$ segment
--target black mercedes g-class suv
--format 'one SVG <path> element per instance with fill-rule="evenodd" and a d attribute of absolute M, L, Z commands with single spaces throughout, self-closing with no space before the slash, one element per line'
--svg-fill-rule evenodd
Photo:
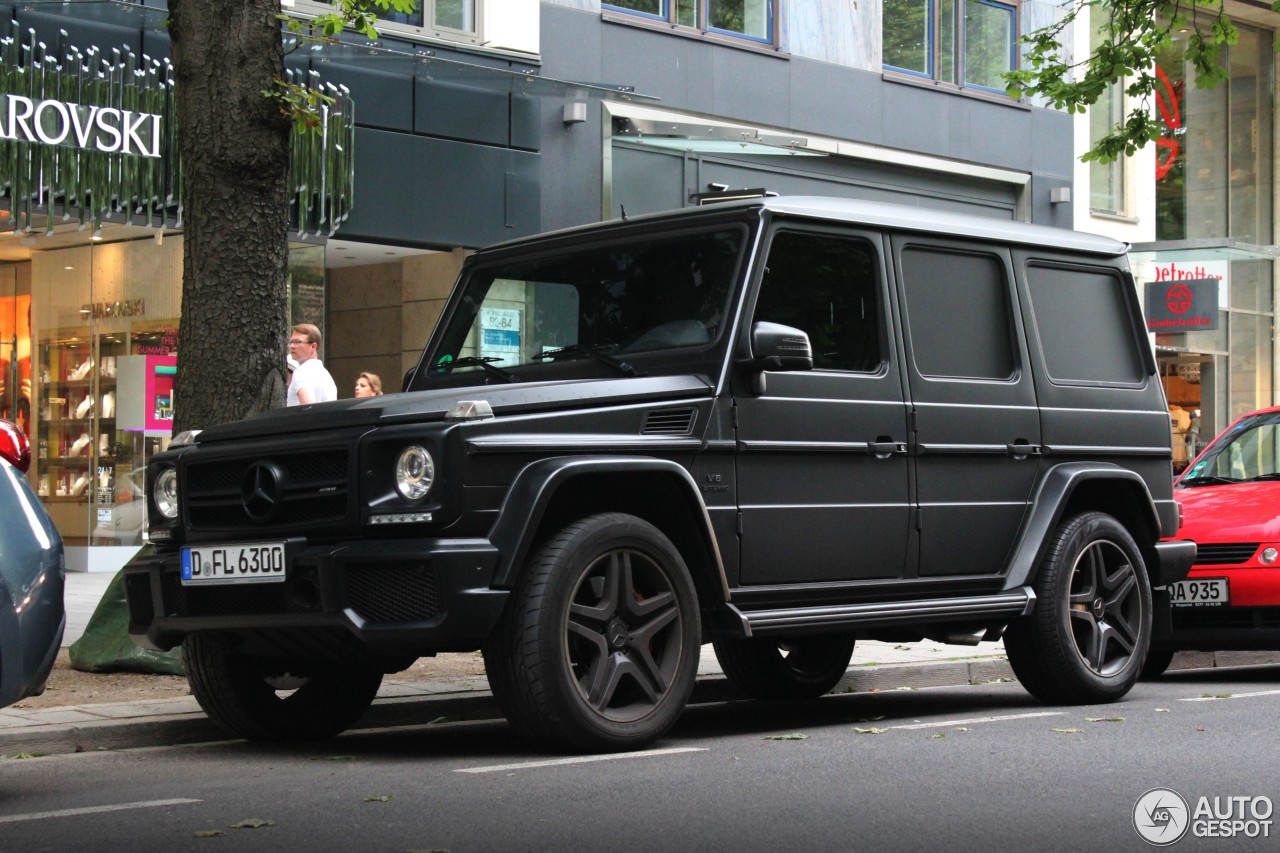
<path fill-rule="evenodd" d="M 156 457 L 147 470 L 151 545 L 125 568 L 131 631 L 139 643 L 164 650 L 182 643 L 192 691 L 209 716 L 235 735 L 262 740 L 328 737 L 354 724 L 374 698 L 382 677 L 433 653 L 482 649 L 492 691 L 513 724 L 546 742 L 576 750 L 633 749 L 655 740 L 675 723 L 692 690 L 702 643 L 711 642 L 728 678 L 754 697 L 811 697 L 830 691 L 846 672 L 856 638 L 974 643 L 1003 637 L 1015 674 L 1032 694 L 1051 703 L 1099 703 L 1123 697 L 1140 673 L 1154 625 L 1168 611 L 1163 586 L 1186 575 L 1195 545 L 1160 540 L 1177 530 L 1168 413 L 1121 242 L 1067 231 L 912 207 L 812 198 L 769 198 L 615 221 L 502 244 L 471 256 L 404 393 L 286 409 L 214 427 Z"/>

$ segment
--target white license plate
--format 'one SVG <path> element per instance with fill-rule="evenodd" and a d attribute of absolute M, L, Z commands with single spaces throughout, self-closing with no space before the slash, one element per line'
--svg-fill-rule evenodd
<path fill-rule="evenodd" d="M 1227 578 L 1211 578 L 1207 579 L 1184 580 L 1173 583 L 1169 586 L 1171 603 L 1175 606 L 1185 607 L 1198 606 L 1224 606 L 1229 604 L 1229 587 Z"/>
<path fill-rule="evenodd" d="M 283 581 L 285 577 L 285 545 L 281 542 L 187 547 L 181 548 L 181 580 L 184 585 L 238 584 L 242 583 Z"/>

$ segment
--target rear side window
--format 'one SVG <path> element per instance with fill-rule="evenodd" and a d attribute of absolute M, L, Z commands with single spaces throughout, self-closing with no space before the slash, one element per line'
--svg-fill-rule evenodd
<path fill-rule="evenodd" d="M 778 323 L 804 331 L 810 337 L 815 369 L 876 373 L 884 362 L 881 328 L 879 257 L 871 244 L 863 239 L 829 234 L 782 231 L 773 237 L 753 319 Z"/>
<path fill-rule="evenodd" d="M 955 252 L 929 248 L 913 247 L 902 251 L 901 265 L 914 361 L 918 372 L 925 377 L 1006 380 L 1014 377 L 1015 363 L 1009 288 L 1004 264 L 996 256 Z"/>
<path fill-rule="evenodd" d="M 1118 384 L 1140 383 L 1144 377 L 1143 364 L 1124 292 L 1126 285 L 1122 278 L 1110 269 L 1059 266 L 1033 263 L 1028 265 L 1027 278 L 1035 322 L 1050 379 L 1059 383 Z"/>

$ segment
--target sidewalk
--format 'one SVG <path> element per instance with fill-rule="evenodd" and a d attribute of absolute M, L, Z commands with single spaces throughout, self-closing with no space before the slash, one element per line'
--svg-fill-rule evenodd
<path fill-rule="evenodd" d="M 38 709 L 0 708 L 0 756 L 19 754 L 52 754 L 226 740 L 227 736 L 207 719 L 192 696 L 171 699 L 79 705 Z M 855 692 L 977 684 L 1014 678 L 1000 643 L 984 643 L 974 647 L 946 645 L 928 642 L 901 644 L 859 641 L 847 675 L 835 692 Z M 402 680 L 393 675 L 387 677 L 374 703 L 357 727 L 362 729 L 421 724 L 444 718 L 452 721 L 500 718 L 484 676 L 432 681 Z M 68 621 L 64 646 L 78 639 L 112 577 L 109 573 L 69 573 L 65 596 Z M 693 703 L 721 701 L 735 698 L 709 645 L 703 648 Z M 1270 653 L 1183 653 L 1173 662 L 1176 669 L 1267 663 L 1278 658 Z"/>

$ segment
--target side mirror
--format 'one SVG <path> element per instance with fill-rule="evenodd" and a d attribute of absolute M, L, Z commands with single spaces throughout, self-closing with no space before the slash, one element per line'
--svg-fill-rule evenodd
<path fill-rule="evenodd" d="M 799 329 L 771 322 L 760 321 L 753 324 L 751 331 L 752 366 L 759 370 L 790 371 L 811 370 L 813 366 L 812 348 L 807 334 Z"/>
<path fill-rule="evenodd" d="M 414 377 L 416 374 L 417 368 L 416 366 L 409 369 L 403 376 L 401 392 L 408 391 Z"/>

